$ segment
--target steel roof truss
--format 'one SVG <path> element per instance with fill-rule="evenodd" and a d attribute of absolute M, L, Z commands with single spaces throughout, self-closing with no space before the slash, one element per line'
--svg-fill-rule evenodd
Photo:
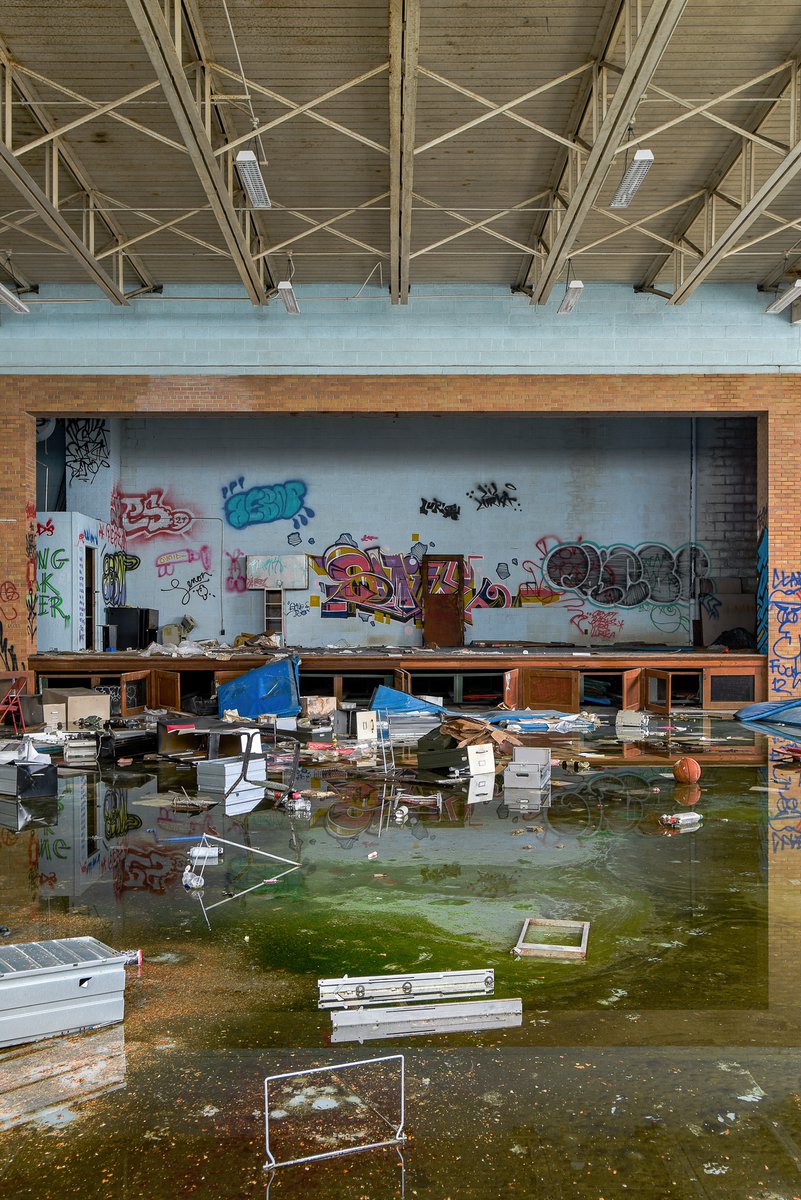
<path fill-rule="evenodd" d="M 601 118 L 597 135 L 582 171 L 575 169 L 576 181 L 570 181 L 569 172 L 574 155 L 568 157 L 568 178 L 569 202 L 564 212 L 554 211 L 549 221 L 551 248 L 532 289 L 531 303 L 544 304 L 564 268 L 585 217 L 597 199 L 618 147 L 624 139 L 636 109 L 646 90 L 684 10 L 687 0 L 654 0 L 631 47 L 615 93 L 608 102 L 605 93 L 601 98 Z M 600 71 L 598 79 L 605 92 L 605 71 Z M 625 20 L 625 32 L 628 39 L 630 21 Z"/>
<path fill-rule="evenodd" d="M 287 239 L 272 246 L 267 250 L 261 251 L 255 255 L 257 260 L 279 252 L 316 232 L 325 232 L 336 233 L 340 232 L 331 228 L 334 224 L 355 213 L 371 207 L 389 196 L 390 192 L 386 191 L 359 205 L 343 211 L 323 222 L 313 222 L 311 227 Z M 369 245 L 352 238 L 348 238 L 357 245 L 381 257 L 387 257 L 384 253 Z M 281 209 L 305 220 L 304 216 L 289 209 Z"/>
<path fill-rule="evenodd" d="M 482 232 L 505 241 L 526 253 L 540 255 L 541 251 L 513 240 L 486 227 L 492 222 L 526 207 L 548 195 L 547 189 L 507 209 L 495 213 L 475 223 L 457 212 L 447 209 L 415 193 L 415 198 L 428 205 L 446 213 L 455 219 L 466 223 L 466 227 L 412 253 L 410 257 L 414 259 L 431 252 L 443 245 L 473 232 Z"/>
<path fill-rule="evenodd" d="M 241 217 L 236 210 L 226 180 L 217 163 L 211 141 L 205 127 L 202 110 L 198 105 L 185 73 L 179 47 L 183 10 L 181 5 L 176 5 L 174 32 L 170 31 L 157 0 L 126 0 L 133 21 L 159 80 L 200 182 L 217 220 L 225 243 L 242 282 L 253 304 L 257 306 L 268 303 L 263 280 L 263 270 L 256 261 L 251 251 L 250 240 L 243 230 Z"/>
<path fill-rule="evenodd" d="M 490 110 L 482 115 L 428 141 L 416 147 L 413 154 L 418 155 L 451 139 L 497 116 L 505 116 L 575 151 L 587 152 L 586 145 L 567 138 L 512 111 L 517 106 L 528 101 L 593 68 L 593 62 L 587 62 L 512 100 L 499 105 L 484 97 L 424 67 L 418 67 L 418 74 L 431 79 L 477 102 Z"/>
<path fill-rule="evenodd" d="M 345 126 L 331 120 L 313 111 L 315 107 L 387 71 L 389 64 L 385 62 L 309 101 L 299 105 L 274 91 L 245 79 L 241 81 L 240 76 L 215 64 L 209 64 L 209 70 L 218 72 L 226 77 L 242 82 L 247 89 L 257 92 L 290 107 L 290 111 L 257 126 L 250 132 L 235 138 L 215 150 L 217 156 L 227 153 L 282 124 L 300 115 L 306 115 L 384 154 L 389 154 L 389 148 Z M 215 99 L 212 93 L 211 102 Z"/>

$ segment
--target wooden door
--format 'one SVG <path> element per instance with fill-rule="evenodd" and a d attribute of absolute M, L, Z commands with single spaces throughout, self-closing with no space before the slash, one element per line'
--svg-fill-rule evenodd
<path fill-rule="evenodd" d="M 558 711 L 578 712 L 580 708 L 580 671 L 575 671 L 520 668 L 521 683 L 520 692 L 523 707 L 533 709 L 554 709 Z"/>
<path fill-rule="evenodd" d="M 762 665 L 708 667 L 703 670 L 703 709 L 734 711 L 749 704 L 759 702 L 765 698 L 761 687 L 763 672 Z"/>
<path fill-rule="evenodd" d="M 422 563 L 423 642 L 425 646 L 448 647 L 460 647 L 464 645 L 464 555 L 424 555 Z"/>
<path fill-rule="evenodd" d="M 644 707 L 649 711 L 662 714 L 668 714 L 671 709 L 671 672 L 647 668 L 644 672 Z"/>
<path fill-rule="evenodd" d="M 154 708 L 163 708 L 180 711 L 181 699 L 180 673 L 174 671 L 152 670 L 150 680 L 150 688 L 151 694 L 150 705 Z"/>
<path fill-rule="evenodd" d="M 122 718 L 143 713 L 148 703 L 150 670 L 134 672 L 125 672 L 120 675 L 120 711 Z"/>
<path fill-rule="evenodd" d="M 640 707 L 641 677 L 641 670 L 638 668 L 622 671 L 622 709 L 635 710 Z"/>

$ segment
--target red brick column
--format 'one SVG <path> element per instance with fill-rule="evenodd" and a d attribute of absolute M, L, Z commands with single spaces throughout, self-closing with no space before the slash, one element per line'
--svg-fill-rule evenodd
<path fill-rule="evenodd" d="M 0 471 L 0 605 L 0 670 L 25 669 L 30 654 L 35 650 L 36 610 L 36 419 L 23 412 L 4 416 L 2 463 Z"/>

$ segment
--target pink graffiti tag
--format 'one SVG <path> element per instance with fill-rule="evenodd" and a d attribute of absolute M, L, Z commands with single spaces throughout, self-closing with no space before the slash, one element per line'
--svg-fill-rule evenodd
<path fill-rule="evenodd" d="M 229 560 L 228 572 L 225 583 L 226 591 L 241 593 L 247 589 L 247 581 L 245 572 L 243 568 L 244 554 L 242 550 L 238 549 L 233 552 L 226 551 L 226 556 Z"/>
<path fill-rule="evenodd" d="M 174 508 L 162 488 L 154 488 L 145 493 L 119 494 L 119 500 L 122 516 L 122 525 L 129 539 L 179 535 L 187 531 L 195 519 L 194 514 L 187 510 Z"/>
<path fill-rule="evenodd" d="M 204 544 L 197 550 L 189 548 L 163 553 L 156 557 L 155 561 L 158 577 L 164 577 L 173 576 L 176 564 L 201 562 L 205 571 L 211 571 L 211 556 L 210 547 Z"/>

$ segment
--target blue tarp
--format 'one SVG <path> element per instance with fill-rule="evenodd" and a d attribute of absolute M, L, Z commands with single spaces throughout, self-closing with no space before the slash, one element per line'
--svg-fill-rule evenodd
<path fill-rule="evenodd" d="M 759 722 L 776 722 L 796 726 L 801 725 L 801 698 L 796 698 L 783 701 L 769 701 L 749 705 L 737 711 L 735 717 L 742 722 L 746 723 Z"/>
<path fill-rule="evenodd" d="M 421 713 L 442 714 L 455 717 L 466 716 L 476 716 L 490 724 L 497 725 L 508 722 L 521 723 L 525 722 L 533 730 L 545 730 L 549 728 L 547 720 L 557 719 L 566 720 L 569 715 L 559 710 L 491 710 L 484 712 L 465 712 L 452 710 L 432 704 L 414 696 L 380 684 L 374 691 L 370 706 L 372 710 L 394 714 L 408 714 Z"/>
<path fill-rule="evenodd" d="M 262 714 L 268 713 L 286 717 L 299 715 L 300 710 L 298 669 L 300 660 L 294 657 L 276 661 L 250 671 L 218 688 L 218 712 L 221 717 L 226 709 L 236 709 L 242 717 L 255 718 Z"/>

